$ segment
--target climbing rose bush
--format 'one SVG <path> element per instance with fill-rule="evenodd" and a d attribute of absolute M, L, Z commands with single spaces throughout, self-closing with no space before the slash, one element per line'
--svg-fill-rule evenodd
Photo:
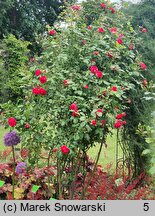
<path fill-rule="evenodd" d="M 142 92 L 141 82 L 147 72 L 147 65 L 143 63 L 136 47 L 139 41 L 130 23 L 121 12 L 116 10 L 113 5 L 107 2 L 106 4 L 97 0 L 91 6 L 95 13 L 100 15 L 88 25 L 86 17 L 87 11 L 85 7 L 80 7 L 76 5 L 67 8 L 63 15 L 68 27 L 66 28 L 48 29 L 49 34 L 43 39 L 43 54 L 36 60 L 37 64 L 32 66 L 30 70 L 31 73 L 25 78 L 30 82 L 25 91 L 26 96 L 23 104 L 15 108 L 9 104 L 10 111 L 8 111 L 7 116 L 11 114 L 17 118 L 17 126 L 14 122 L 10 124 L 15 126 L 22 138 L 22 148 L 26 147 L 28 151 L 28 161 L 33 169 L 43 157 L 43 150 L 47 152 L 47 165 L 49 166 L 51 157 L 55 161 L 59 182 L 57 182 L 57 192 L 60 199 L 62 194 L 63 182 L 72 186 L 74 192 L 74 183 L 77 173 L 84 172 L 82 163 L 86 158 L 87 151 L 96 143 L 100 143 L 100 150 L 106 141 L 106 136 L 114 130 L 112 129 L 120 130 L 128 124 L 125 112 L 129 107 L 130 90 L 134 88 L 139 88 Z M 48 183 L 52 179 L 48 175 Z M 67 175 L 67 170 L 69 170 L 70 175 Z"/>

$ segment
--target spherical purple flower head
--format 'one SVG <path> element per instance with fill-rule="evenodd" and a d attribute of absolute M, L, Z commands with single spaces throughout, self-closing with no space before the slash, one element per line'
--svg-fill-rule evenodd
<path fill-rule="evenodd" d="M 11 131 L 13 132 L 9 132 L 5 134 L 4 139 L 4 144 L 7 146 L 13 146 L 18 144 L 19 142 L 20 144 L 20 138 L 17 134 L 16 131 Z"/>
<path fill-rule="evenodd" d="M 26 167 L 27 167 L 25 162 L 21 162 L 17 164 L 16 168 L 16 172 L 17 174 L 21 174 L 25 172 Z"/>

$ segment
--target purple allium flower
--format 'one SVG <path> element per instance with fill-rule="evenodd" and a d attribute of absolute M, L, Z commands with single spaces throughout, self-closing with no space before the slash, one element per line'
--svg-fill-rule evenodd
<path fill-rule="evenodd" d="M 17 174 L 21 174 L 25 172 L 26 167 L 27 167 L 25 162 L 21 162 L 17 164 L 16 168 L 16 172 Z"/>
<path fill-rule="evenodd" d="M 13 132 L 9 132 L 5 134 L 4 139 L 4 144 L 7 146 L 13 146 L 18 144 L 19 142 L 20 144 L 20 138 L 17 134 L 16 131 L 11 131 Z"/>

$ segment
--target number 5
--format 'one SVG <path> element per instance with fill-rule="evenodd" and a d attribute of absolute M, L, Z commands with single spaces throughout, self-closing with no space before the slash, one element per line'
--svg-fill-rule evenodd
<path fill-rule="evenodd" d="M 149 203 L 144 203 L 143 211 L 144 209 L 144 211 L 148 211 L 149 209 Z"/>

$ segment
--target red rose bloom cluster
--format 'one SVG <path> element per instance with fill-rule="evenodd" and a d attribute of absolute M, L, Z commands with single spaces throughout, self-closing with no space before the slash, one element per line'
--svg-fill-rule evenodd
<path fill-rule="evenodd" d="M 98 67 L 94 65 L 93 64 L 90 68 L 91 73 L 96 74 L 97 70 L 98 72 Z"/>
<path fill-rule="evenodd" d="M 8 122 L 9 126 L 13 127 L 16 126 L 17 122 L 15 118 L 12 117 L 8 119 Z"/>
<path fill-rule="evenodd" d="M 114 125 L 115 128 L 118 129 L 123 125 L 127 124 L 126 123 L 126 121 L 124 121 L 118 120 Z"/>
<path fill-rule="evenodd" d="M 73 118 L 74 117 L 78 116 L 78 108 L 76 103 L 72 103 L 70 106 L 70 110 L 74 111 L 72 113 Z"/>
<path fill-rule="evenodd" d="M 122 118 L 126 116 L 126 115 L 125 111 L 124 113 L 117 114 L 116 117 L 117 120 L 115 124 L 114 125 L 115 128 L 117 129 L 126 124 L 126 121 L 122 121 Z"/>
<path fill-rule="evenodd" d="M 38 94 L 42 95 L 46 95 L 47 93 L 47 92 L 44 88 L 40 87 L 35 87 L 32 89 L 32 93 L 35 95 L 40 95 Z"/>
<path fill-rule="evenodd" d="M 70 150 L 66 145 L 62 145 L 64 146 L 61 146 L 60 151 L 61 149 L 62 154 L 67 154 L 71 151 Z"/>
<path fill-rule="evenodd" d="M 102 78 L 103 76 L 103 75 L 102 71 L 99 71 L 97 66 L 93 65 L 90 67 L 91 74 L 92 72 L 95 76 L 96 75 L 97 78 Z"/>
<path fill-rule="evenodd" d="M 120 113 L 122 114 L 117 114 L 116 119 L 121 119 L 126 116 L 126 113 Z"/>

